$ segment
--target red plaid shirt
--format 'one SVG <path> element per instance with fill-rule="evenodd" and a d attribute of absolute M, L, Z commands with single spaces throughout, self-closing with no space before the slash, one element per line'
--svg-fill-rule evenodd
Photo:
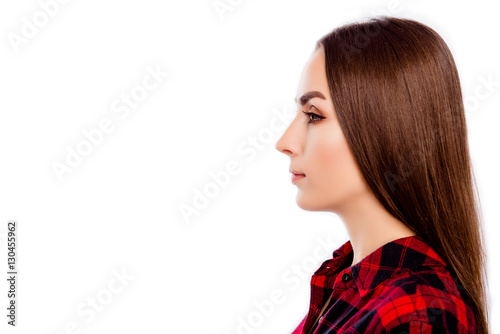
<path fill-rule="evenodd" d="M 420 333 L 476 333 L 475 319 L 463 287 L 459 283 L 451 267 L 447 267 L 442 258 L 419 236 L 410 236 L 401 238 L 388 243 L 379 248 L 358 263 L 350 267 L 353 259 L 352 245 L 349 240 L 333 253 L 333 258 L 324 262 L 314 273 L 311 279 L 311 295 L 309 312 L 292 334 L 361 333 L 403 333 L 407 334 Z M 331 298 L 318 323 L 314 325 L 323 306 Z"/>

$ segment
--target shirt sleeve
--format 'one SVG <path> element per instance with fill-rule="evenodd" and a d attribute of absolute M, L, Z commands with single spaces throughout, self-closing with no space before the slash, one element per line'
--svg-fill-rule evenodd
<path fill-rule="evenodd" d="M 441 327 L 434 326 L 424 321 L 414 320 L 407 322 L 387 330 L 386 330 L 381 333 L 392 334 L 439 334 L 458 333 L 456 332 L 450 332 L 445 330 Z"/>

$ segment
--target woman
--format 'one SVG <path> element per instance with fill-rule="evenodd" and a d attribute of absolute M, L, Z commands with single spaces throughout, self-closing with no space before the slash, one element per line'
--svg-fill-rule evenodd
<path fill-rule="evenodd" d="M 486 261 L 478 206 L 473 190 L 476 186 L 470 160 L 464 109 L 458 73 L 451 53 L 444 41 L 434 30 L 416 21 L 389 17 L 379 17 L 366 22 L 342 26 L 320 39 L 302 74 L 296 100 L 300 110 L 276 145 L 277 149 L 290 157 L 290 171 L 298 190 L 296 200 L 302 209 L 310 211 L 330 211 L 339 215 L 348 232 L 349 240 L 333 253 L 333 258 L 324 262 L 312 276 L 310 309 L 293 333 L 488 333 L 486 301 Z"/>

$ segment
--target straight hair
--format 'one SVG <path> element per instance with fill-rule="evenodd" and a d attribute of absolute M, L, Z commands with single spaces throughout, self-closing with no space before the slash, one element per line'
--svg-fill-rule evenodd
<path fill-rule="evenodd" d="M 346 139 L 364 179 L 378 200 L 386 210 L 421 236 L 445 261 L 463 299 L 473 307 L 478 333 L 488 334 L 486 254 L 480 216 L 480 205 L 476 182 L 469 153 L 465 113 L 458 71 L 450 50 L 442 38 L 430 27 L 413 20 L 384 16 L 380 16 L 365 22 L 357 22 L 339 27 L 318 40 L 315 50 L 322 48 L 324 52 L 326 75 L 334 108 Z"/>

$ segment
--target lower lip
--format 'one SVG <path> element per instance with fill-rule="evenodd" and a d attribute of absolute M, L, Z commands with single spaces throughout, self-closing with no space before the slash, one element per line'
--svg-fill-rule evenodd
<path fill-rule="evenodd" d="M 293 184 L 294 183 L 295 184 L 299 180 L 305 177 L 305 175 L 301 174 L 300 175 L 292 174 L 291 180 Z"/>

